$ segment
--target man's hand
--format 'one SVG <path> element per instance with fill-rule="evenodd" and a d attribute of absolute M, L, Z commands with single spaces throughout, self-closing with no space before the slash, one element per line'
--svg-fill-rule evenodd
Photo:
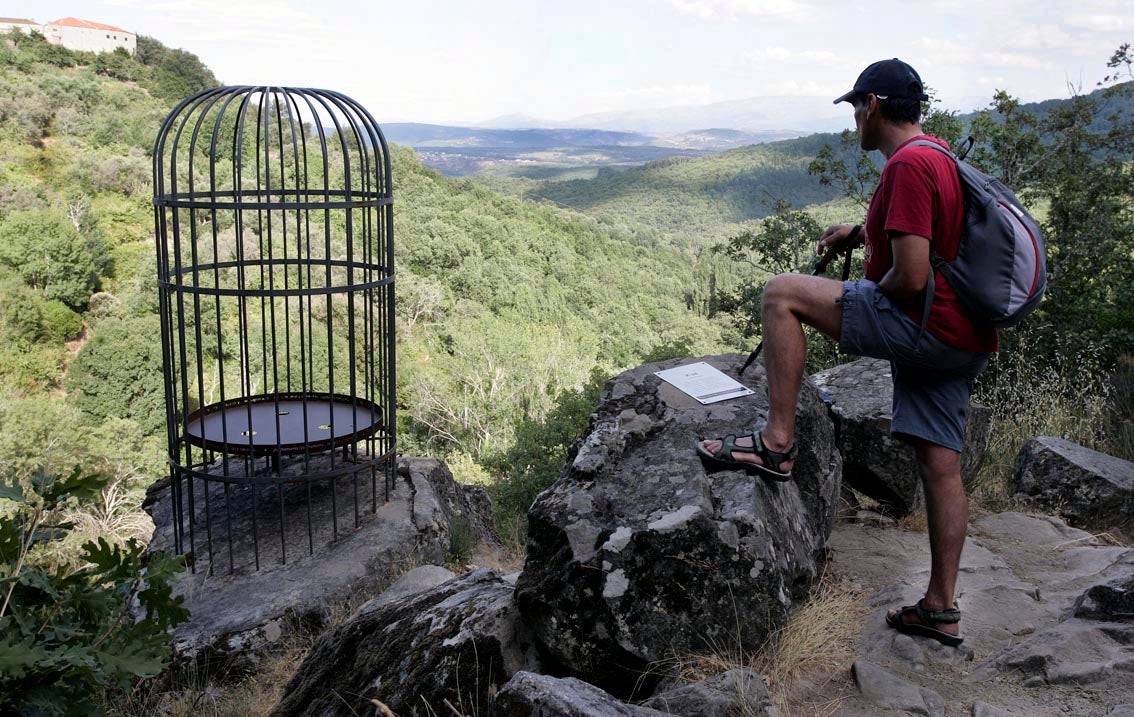
<path fill-rule="evenodd" d="M 847 224 L 831 225 L 824 231 L 819 240 L 817 248 L 817 254 L 822 255 L 832 247 L 837 247 L 841 249 L 849 248 L 841 245 L 847 241 L 853 229 L 853 225 Z M 865 229 L 861 229 L 853 241 L 855 246 L 865 243 Z"/>

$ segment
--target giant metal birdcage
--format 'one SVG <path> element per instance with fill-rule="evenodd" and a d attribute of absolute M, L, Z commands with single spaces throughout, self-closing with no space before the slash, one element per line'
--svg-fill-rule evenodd
<path fill-rule="evenodd" d="M 154 198 L 174 548 L 196 569 L 227 565 L 228 571 L 259 567 L 268 554 L 283 563 L 297 551 L 313 555 L 317 545 L 338 539 L 343 512 L 353 512 L 353 525 L 389 497 L 395 470 L 395 383 L 393 221 L 389 150 L 378 125 L 360 104 L 334 91 L 277 87 L 224 87 L 201 92 L 180 103 L 163 122 L 154 148 Z"/>

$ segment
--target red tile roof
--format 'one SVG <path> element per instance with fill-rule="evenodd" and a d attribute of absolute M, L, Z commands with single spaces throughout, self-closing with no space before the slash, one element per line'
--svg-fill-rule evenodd
<path fill-rule="evenodd" d="M 124 33 L 129 34 L 134 34 L 124 29 L 109 25 L 81 19 L 73 17 L 67 17 L 47 23 L 47 25 L 52 25 L 100 30 Z"/>
<path fill-rule="evenodd" d="M 38 23 L 28 19 L 16 18 L 10 18 L 0 17 L 0 23 L 21 24 L 35 25 L 38 26 Z"/>

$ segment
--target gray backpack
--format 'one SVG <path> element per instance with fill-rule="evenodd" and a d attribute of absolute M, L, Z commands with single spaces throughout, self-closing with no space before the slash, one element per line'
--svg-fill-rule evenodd
<path fill-rule="evenodd" d="M 997 327 L 1009 327 L 1018 324 L 1039 305 L 1047 286 L 1046 257 L 1042 234 L 1037 222 L 1023 208 L 1016 196 L 997 179 L 979 171 L 942 146 L 927 140 L 916 140 L 913 144 L 934 148 L 952 158 L 956 166 L 965 202 L 964 224 L 956 258 L 947 262 L 931 249 L 931 264 L 945 275 L 963 305 L 975 320 Z M 933 272 L 930 272 L 923 322 L 927 321 L 934 290 Z"/>

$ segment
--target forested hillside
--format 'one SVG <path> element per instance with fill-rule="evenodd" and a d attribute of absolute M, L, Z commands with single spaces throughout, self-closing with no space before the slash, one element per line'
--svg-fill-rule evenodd
<path fill-rule="evenodd" d="M 138 56 L 76 54 L 23 35 L 7 37 L 0 51 L 0 335 L 0 459 L 9 475 L 27 475 L 45 461 L 49 470 L 65 472 L 75 465 L 120 473 L 122 488 L 136 492 L 163 473 L 164 424 L 153 255 L 150 148 L 162 119 L 181 95 L 217 82 L 194 57 L 144 38 Z M 544 418 L 560 392 L 582 389 L 596 368 L 607 374 L 667 345 L 706 351 L 720 346 L 720 329 L 689 308 L 694 271 L 687 257 L 675 251 L 644 248 L 594 220 L 496 194 L 471 182 L 450 179 L 423 167 L 411 150 L 394 147 L 401 451 L 450 457 L 463 476 L 485 475 L 485 468 L 514 447 L 516 427 Z M 122 504 L 121 519 L 135 520 L 132 505 Z"/>
<path fill-rule="evenodd" d="M 814 135 L 804 138 L 744 147 L 700 158 L 667 158 L 622 171 L 600 170 L 596 178 L 561 181 L 533 181 L 486 178 L 479 180 L 500 190 L 550 202 L 584 212 L 634 237 L 635 242 L 650 246 L 675 246 L 703 248 L 720 242 L 737 233 L 742 224 L 771 214 L 778 199 L 786 200 L 799 207 L 830 201 L 838 196 L 837 190 L 823 186 L 806 170 L 820 148 L 831 142 L 835 135 Z"/>
<path fill-rule="evenodd" d="M 626 170 L 598 169 L 597 176 L 564 180 L 560 177 L 541 178 L 534 170 L 522 175 L 531 179 L 476 176 L 477 180 L 497 190 L 535 200 L 541 199 L 591 215 L 608 225 L 628 230 L 641 244 L 704 247 L 719 243 L 751 228 L 751 221 L 773 214 L 778 199 L 798 208 L 819 204 L 846 196 L 838 187 L 821 185 L 818 178 L 807 170 L 822 148 L 841 145 L 838 134 L 815 134 L 806 137 L 744 147 L 699 158 L 667 158 Z M 1081 98 L 1096 104 L 1086 130 L 1104 134 L 1111 116 L 1134 113 L 1134 95 L 1096 89 Z M 987 137 L 989 133 L 980 123 L 1004 124 L 1005 118 L 995 110 L 995 99 L 989 98 L 992 110 L 959 115 L 947 113 L 954 141 L 972 132 Z M 1034 103 L 1022 103 L 1014 110 L 1017 116 L 1033 117 L 1037 124 L 1073 105 L 1073 99 L 1055 99 Z M 845 207 L 820 216 L 848 220 Z M 1048 129 L 1042 141 L 1054 143 L 1058 139 Z M 859 153 L 855 145 L 843 153 L 849 157 Z M 880 168 L 881 155 L 873 154 L 870 159 Z"/>

